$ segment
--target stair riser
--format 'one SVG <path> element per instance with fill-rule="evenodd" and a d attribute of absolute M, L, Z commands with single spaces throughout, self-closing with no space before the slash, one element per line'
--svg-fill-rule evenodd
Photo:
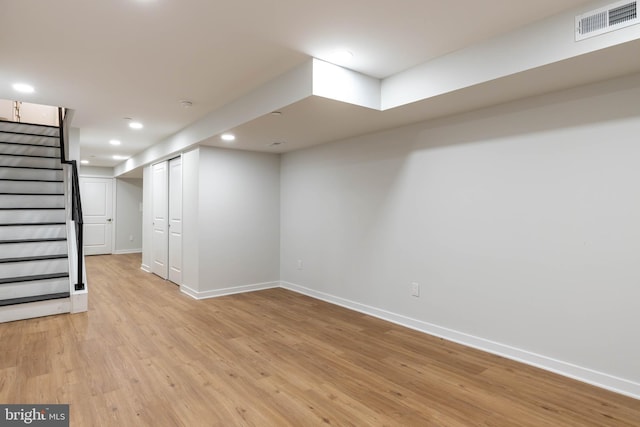
<path fill-rule="evenodd" d="M 48 170 L 26 169 L 22 169 L 4 168 L 0 164 L 0 178 L 9 179 L 22 179 L 45 180 L 63 180 L 63 170 Z"/>
<path fill-rule="evenodd" d="M 54 159 L 29 157 L 13 156 L 4 155 L 0 153 L 0 165 L 5 166 L 33 167 L 38 168 L 60 168 L 61 164 L 59 158 Z"/>
<path fill-rule="evenodd" d="M 33 182 L 25 181 L 27 182 L 13 181 L 0 181 L 0 193 L 8 192 L 21 193 L 64 193 L 64 184 L 61 182 Z"/>
<path fill-rule="evenodd" d="M 10 210 L 4 211 L 0 210 L 0 223 L 6 224 L 19 223 L 31 223 L 54 222 L 66 222 L 66 215 L 65 210 Z"/>
<path fill-rule="evenodd" d="M 17 207 L 21 208 L 40 207 L 55 208 L 64 207 L 64 196 L 40 195 L 4 195 L 0 194 L 0 207 L 5 208 L 13 208 Z"/>
<path fill-rule="evenodd" d="M 0 279 L 24 276 L 45 274 L 64 273 L 68 273 L 68 259 L 62 258 L 63 259 L 30 261 L 11 263 L 0 263 Z"/>
<path fill-rule="evenodd" d="M 64 224 L 61 225 L 33 226 L 4 226 L 0 227 L 0 240 L 36 239 L 53 238 L 66 238 L 66 228 Z"/>
<path fill-rule="evenodd" d="M 40 126 L 23 123 L 8 122 L 0 121 L 0 132 L 16 132 L 43 135 L 58 136 L 59 132 L 58 128 L 52 127 Z"/>
<path fill-rule="evenodd" d="M 47 147 L 43 146 L 37 147 L 29 145 L 24 145 L 4 144 L 0 142 L 0 154 L 14 154 L 36 156 L 60 157 L 60 152 L 59 148 Z"/>
<path fill-rule="evenodd" d="M 63 278 L 61 279 L 53 279 L 29 282 L 25 282 L 5 284 L 0 285 L 0 300 L 25 297 L 37 295 L 43 295 L 62 292 L 69 292 L 69 278 Z"/>
<path fill-rule="evenodd" d="M 13 258 L 33 256 L 53 255 L 62 254 L 67 254 L 68 250 L 66 241 L 57 241 L 53 242 L 38 242 L 22 243 L 0 244 L 0 258 Z"/>

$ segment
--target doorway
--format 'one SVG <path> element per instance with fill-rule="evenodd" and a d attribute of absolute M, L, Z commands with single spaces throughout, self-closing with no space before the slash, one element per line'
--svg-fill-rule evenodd
<path fill-rule="evenodd" d="M 113 179 L 109 178 L 85 177 L 80 177 L 79 180 L 84 223 L 84 251 L 85 255 L 111 254 L 113 249 L 112 247 L 113 219 Z"/>

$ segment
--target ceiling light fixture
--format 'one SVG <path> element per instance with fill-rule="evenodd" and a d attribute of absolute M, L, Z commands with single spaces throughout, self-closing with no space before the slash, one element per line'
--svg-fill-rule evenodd
<path fill-rule="evenodd" d="M 114 155 L 111 157 L 115 160 L 125 160 L 129 157 L 126 156 L 118 155 Z"/>
<path fill-rule="evenodd" d="M 142 129 L 144 127 L 142 123 L 138 122 L 130 122 L 129 125 L 130 128 L 135 129 Z"/>
<path fill-rule="evenodd" d="M 89 160 L 81 160 L 81 162 L 79 163 L 84 164 L 88 164 L 90 163 Z"/>
<path fill-rule="evenodd" d="M 333 51 L 328 61 L 339 65 L 344 64 L 349 62 L 353 59 L 354 55 L 351 51 L 344 49 L 338 49 Z"/>
<path fill-rule="evenodd" d="M 108 142 L 112 145 L 117 146 L 121 145 L 121 141 L 113 139 Z"/>
<path fill-rule="evenodd" d="M 270 113 L 272 114 L 270 115 L 275 116 L 281 116 L 283 113 L 280 111 L 274 111 Z"/>
<path fill-rule="evenodd" d="M 233 134 L 227 133 L 221 135 L 221 139 L 224 141 L 230 142 L 235 140 L 236 138 Z"/>
<path fill-rule="evenodd" d="M 12 85 L 13 89 L 19 92 L 24 93 L 32 93 L 35 91 L 34 87 L 28 84 L 22 83 L 16 83 Z"/>
<path fill-rule="evenodd" d="M 179 103 L 182 108 L 189 108 L 193 106 L 193 102 L 186 100 L 183 100 L 179 101 Z"/>

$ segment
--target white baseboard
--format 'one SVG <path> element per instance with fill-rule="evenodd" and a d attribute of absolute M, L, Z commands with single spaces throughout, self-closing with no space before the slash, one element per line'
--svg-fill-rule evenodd
<path fill-rule="evenodd" d="M 621 394 L 640 400 L 640 383 L 638 383 L 593 370 L 510 346 L 425 322 L 380 309 L 286 282 L 280 282 L 280 287 L 353 310 L 431 335 L 523 363 Z"/>
<path fill-rule="evenodd" d="M 148 273 L 152 273 L 150 266 L 149 266 L 145 264 L 141 264 L 141 269 L 146 272 Z"/>
<path fill-rule="evenodd" d="M 263 283 L 238 286 L 200 292 L 193 289 L 184 284 L 180 286 L 180 291 L 198 300 L 220 297 L 228 295 L 271 289 L 280 287 L 280 282 L 267 282 Z"/>
<path fill-rule="evenodd" d="M 139 249 L 133 249 L 117 250 L 113 251 L 112 254 L 117 255 L 123 254 L 127 254 L 142 253 L 142 249 L 141 248 Z"/>
<path fill-rule="evenodd" d="M 0 307 L 0 323 L 20 320 L 47 316 L 66 313 L 71 313 L 71 303 L 70 298 L 62 298 L 64 299 L 59 299 L 27 303 Z"/>

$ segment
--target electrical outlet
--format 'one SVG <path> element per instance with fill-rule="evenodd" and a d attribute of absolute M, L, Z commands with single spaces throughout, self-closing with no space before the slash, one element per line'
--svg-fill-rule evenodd
<path fill-rule="evenodd" d="M 303 262 L 300 258 L 298 261 L 297 259 L 297 268 L 298 270 L 302 270 L 303 268 Z"/>
<path fill-rule="evenodd" d="M 419 297 L 420 295 L 420 287 L 418 283 L 414 282 L 412 282 L 411 285 L 411 295 L 414 297 Z"/>

